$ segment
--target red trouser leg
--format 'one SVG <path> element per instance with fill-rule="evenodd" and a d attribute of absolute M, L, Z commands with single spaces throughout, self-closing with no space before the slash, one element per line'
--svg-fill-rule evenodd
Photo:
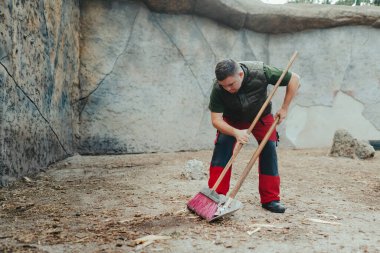
<path fill-rule="evenodd" d="M 212 166 L 211 164 L 210 169 L 210 175 L 208 183 L 208 185 L 210 189 L 213 188 L 214 185 L 222 172 L 224 168 L 225 167 L 217 166 Z M 228 192 L 230 184 L 231 172 L 231 167 L 227 172 L 220 184 L 217 188 L 216 191 L 219 195 L 220 194 L 226 195 Z"/>
<path fill-rule="evenodd" d="M 280 177 L 278 176 L 273 176 L 269 175 L 259 174 L 259 194 L 260 192 L 261 203 L 266 203 L 277 200 L 280 200 L 279 194 L 280 192 Z"/>
<path fill-rule="evenodd" d="M 280 195 L 280 178 L 278 172 L 278 167 L 276 149 L 276 144 L 277 138 L 276 131 L 274 131 L 260 154 L 258 170 L 259 174 L 259 191 L 260 195 L 261 203 L 266 203 L 277 200 L 280 200 L 279 193 Z M 254 128 L 253 133 L 257 141 L 260 143 L 274 121 L 273 115 L 266 115 L 257 125 L 256 132 Z"/>

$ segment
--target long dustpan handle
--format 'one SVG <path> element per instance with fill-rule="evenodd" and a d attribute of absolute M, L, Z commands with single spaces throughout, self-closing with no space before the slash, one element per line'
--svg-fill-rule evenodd
<path fill-rule="evenodd" d="M 264 147 L 268 141 L 268 140 L 275 128 L 279 120 L 279 117 L 276 117 L 275 121 L 272 124 L 270 128 L 266 134 L 258 147 L 254 153 L 251 159 L 245 168 L 240 178 L 235 186 L 231 192 L 229 196 L 229 198 L 233 199 L 236 195 L 249 173 L 256 161 Z"/>
<path fill-rule="evenodd" d="M 289 61 L 287 66 L 283 72 L 269 95 L 251 124 L 247 131 L 248 134 L 252 134 L 251 133 L 254 127 L 257 123 L 261 117 L 264 111 L 270 102 L 277 89 L 288 71 L 296 58 L 299 52 L 295 51 Z M 214 192 L 218 187 L 223 179 L 229 168 L 235 160 L 235 159 L 242 148 L 243 144 L 239 142 L 235 147 L 232 155 L 226 166 L 224 168 L 218 179 L 212 188 Z"/>

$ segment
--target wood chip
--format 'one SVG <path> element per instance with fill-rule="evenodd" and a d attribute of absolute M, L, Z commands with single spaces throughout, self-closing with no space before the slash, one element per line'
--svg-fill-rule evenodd
<path fill-rule="evenodd" d="M 87 237 L 84 237 L 80 239 L 75 241 L 75 243 L 79 243 L 83 242 L 87 239 L 90 238 L 86 236 Z"/>
<path fill-rule="evenodd" d="M 234 245 L 230 242 L 226 242 L 223 244 L 225 248 L 232 248 L 233 246 Z"/>
<path fill-rule="evenodd" d="M 129 243 L 128 246 L 137 245 L 136 250 L 140 250 L 145 247 L 155 242 L 155 241 L 162 240 L 167 240 L 172 238 L 169 236 L 168 236 L 149 235 L 137 239 Z"/>
<path fill-rule="evenodd" d="M 255 230 L 251 231 L 247 231 L 247 234 L 250 235 L 251 235 L 259 231 L 260 229 L 261 231 L 261 227 L 257 227 Z"/>
<path fill-rule="evenodd" d="M 139 238 L 135 240 L 134 241 L 138 244 L 144 243 L 144 242 L 148 241 L 165 240 L 171 239 L 171 237 L 169 236 L 150 235 L 146 236 Z"/>
<path fill-rule="evenodd" d="M 47 230 L 46 233 L 48 234 L 52 234 L 56 235 L 61 233 L 63 231 L 61 230 L 57 230 L 51 229 L 53 230 Z"/>
<path fill-rule="evenodd" d="M 329 217 L 334 219 L 338 219 L 338 217 L 334 215 L 328 214 L 320 214 L 317 216 Z"/>
<path fill-rule="evenodd" d="M 27 204 L 21 205 L 16 207 L 16 211 L 23 212 L 29 209 L 34 207 L 36 205 L 33 203 L 29 203 L 31 204 Z"/>
<path fill-rule="evenodd" d="M 319 219 L 311 218 L 307 218 L 306 220 L 318 223 L 327 224 L 337 225 L 341 225 L 341 223 L 329 221 L 327 221 Z"/>
<path fill-rule="evenodd" d="M 182 209 L 178 211 L 174 212 L 174 215 L 178 215 L 181 214 L 186 213 L 189 211 L 185 208 L 183 209 Z"/>
<path fill-rule="evenodd" d="M 23 178 L 25 182 L 33 182 L 33 180 L 32 180 L 28 177 L 24 176 Z"/>
<path fill-rule="evenodd" d="M 121 220 L 117 222 L 117 223 L 121 224 L 130 222 L 134 220 L 135 219 L 124 219 L 126 220 Z"/>
<path fill-rule="evenodd" d="M 136 251 L 138 251 L 147 246 L 155 242 L 153 241 L 147 241 L 143 243 L 138 245 L 136 248 Z"/>
<path fill-rule="evenodd" d="M 278 229 L 282 229 L 285 227 L 279 226 L 277 226 L 269 224 L 254 224 L 251 226 L 261 228 L 273 228 Z"/>

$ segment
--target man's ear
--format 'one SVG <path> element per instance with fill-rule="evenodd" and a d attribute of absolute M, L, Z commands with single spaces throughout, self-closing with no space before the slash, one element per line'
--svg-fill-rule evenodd
<path fill-rule="evenodd" d="M 242 77 L 243 79 L 244 74 L 245 73 L 241 70 L 242 71 L 238 71 L 240 72 L 238 73 L 241 79 Z"/>

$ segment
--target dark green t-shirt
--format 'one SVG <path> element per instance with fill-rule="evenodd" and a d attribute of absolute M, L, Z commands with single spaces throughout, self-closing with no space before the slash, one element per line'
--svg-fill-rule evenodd
<path fill-rule="evenodd" d="M 214 88 L 213 87 L 213 89 L 210 96 L 209 108 L 211 112 L 222 113 L 224 112 L 224 105 L 219 94 L 219 91 Z M 276 84 L 276 83 L 280 77 L 283 71 L 283 70 L 268 65 L 264 65 L 264 71 L 267 81 L 268 84 Z M 280 82 L 280 86 L 287 86 L 290 80 L 291 76 L 291 72 L 288 71 L 285 75 L 281 83 Z M 213 86 L 214 87 L 214 83 Z"/>

